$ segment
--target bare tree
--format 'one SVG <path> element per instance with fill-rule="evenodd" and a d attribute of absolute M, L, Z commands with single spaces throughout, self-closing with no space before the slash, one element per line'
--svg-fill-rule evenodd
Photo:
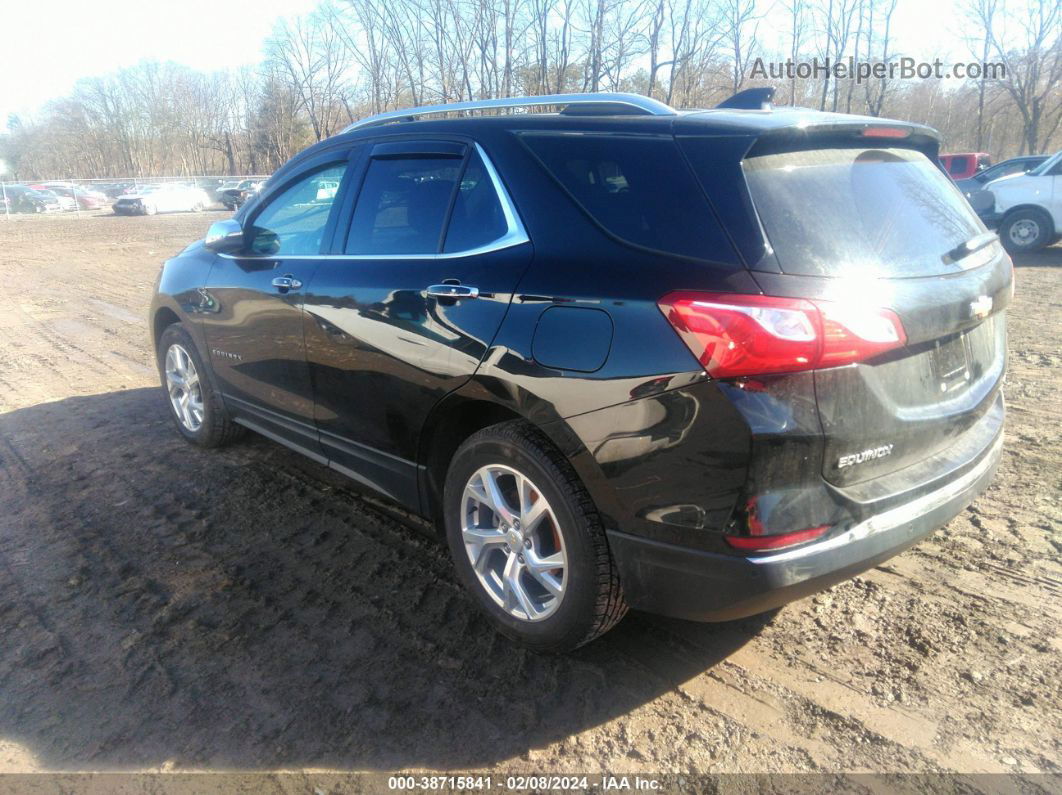
<path fill-rule="evenodd" d="M 1046 142 L 1045 133 L 1054 134 L 1062 117 L 1062 93 L 1059 89 L 1059 82 L 1062 77 L 1062 6 L 1055 0 L 1024 0 L 1020 2 L 999 0 L 999 5 L 984 3 L 974 7 L 993 54 L 1005 68 L 1005 75 L 992 80 L 1008 94 L 1021 116 L 1023 127 L 1023 152 L 1038 153 Z"/>
<path fill-rule="evenodd" d="M 894 55 L 891 49 L 892 18 L 897 6 L 897 0 L 872 0 L 868 3 L 865 40 L 865 61 L 870 62 L 879 62 L 885 64 L 892 62 Z M 892 81 L 886 75 L 873 80 L 868 80 L 865 84 L 865 100 L 867 113 L 874 116 L 881 116 Z"/>
<path fill-rule="evenodd" d="M 722 0 L 724 11 L 724 37 L 732 59 L 732 90 L 735 94 L 743 85 L 748 67 L 756 53 L 756 38 L 759 18 L 756 13 L 755 0 Z"/>

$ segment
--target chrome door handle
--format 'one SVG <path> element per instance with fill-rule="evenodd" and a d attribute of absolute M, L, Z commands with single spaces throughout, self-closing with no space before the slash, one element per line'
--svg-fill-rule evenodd
<path fill-rule="evenodd" d="M 290 275 L 286 275 L 282 277 L 277 277 L 272 280 L 272 286 L 281 290 L 293 290 L 298 289 L 302 286 L 302 282 Z"/>
<path fill-rule="evenodd" d="M 479 297 L 479 289 L 475 287 L 457 284 L 436 284 L 428 287 L 426 291 L 428 296 L 439 298 L 462 299 L 474 299 Z"/>

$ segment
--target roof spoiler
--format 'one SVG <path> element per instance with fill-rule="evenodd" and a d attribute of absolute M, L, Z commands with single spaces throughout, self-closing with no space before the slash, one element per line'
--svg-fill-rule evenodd
<path fill-rule="evenodd" d="M 772 110 L 771 102 L 775 93 L 775 87 L 758 87 L 746 89 L 737 93 L 715 106 L 718 109 L 767 110 Z"/>

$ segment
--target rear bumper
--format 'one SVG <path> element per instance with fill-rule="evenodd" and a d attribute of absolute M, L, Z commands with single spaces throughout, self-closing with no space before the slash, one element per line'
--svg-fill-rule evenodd
<path fill-rule="evenodd" d="M 907 549 L 961 512 L 990 484 L 1000 460 L 1003 436 L 1001 431 L 975 463 L 961 475 L 930 492 L 868 518 L 843 533 L 812 544 L 769 555 L 744 557 L 707 552 L 655 541 L 614 530 L 608 534 L 628 603 L 634 608 L 678 618 L 703 621 L 730 620 L 764 612 L 823 589 L 866 570 Z"/>

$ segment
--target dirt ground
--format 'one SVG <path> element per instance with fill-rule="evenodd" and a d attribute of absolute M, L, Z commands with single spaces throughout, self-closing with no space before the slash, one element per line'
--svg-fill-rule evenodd
<path fill-rule="evenodd" d="M 216 453 L 197 450 L 177 438 L 158 390 L 144 319 L 158 265 L 223 213 L 150 217 L 0 217 L 0 341 L 0 771 L 165 769 L 478 769 L 511 773 L 859 771 L 1060 772 L 1062 524 L 1062 247 L 1020 262 L 1010 324 L 1009 416 L 1003 465 L 992 489 L 939 533 L 887 564 L 770 616 L 720 625 L 698 625 L 633 614 L 603 640 L 566 657 L 536 657 L 495 636 L 454 581 L 444 548 L 427 531 L 408 528 L 331 473 L 258 437 Z"/>

